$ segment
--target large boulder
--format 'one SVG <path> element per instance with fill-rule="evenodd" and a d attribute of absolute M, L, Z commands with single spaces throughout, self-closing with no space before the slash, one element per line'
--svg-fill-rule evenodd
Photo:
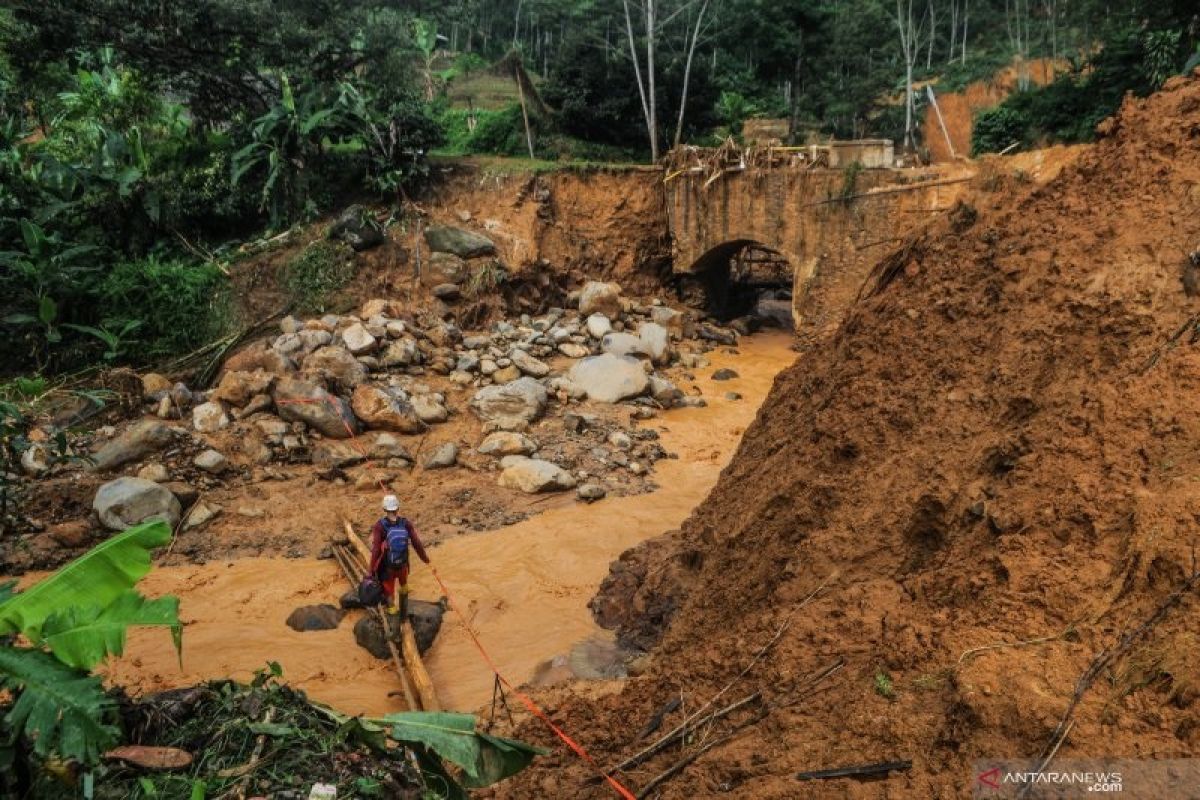
<path fill-rule="evenodd" d="M 425 229 L 424 235 L 430 250 L 436 253 L 449 253 L 464 259 L 493 255 L 496 251 L 494 243 L 486 237 L 475 232 L 451 226 L 431 225 Z"/>
<path fill-rule="evenodd" d="M 399 398 L 385 390 L 368 384 L 362 384 L 355 388 L 351 400 L 351 404 L 354 414 L 365 423 L 368 428 L 412 434 L 425 432 L 428 427 L 408 401 Z"/>
<path fill-rule="evenodd" d="M 603 314 L 597 313 L 593 313 L 586 318 L 586 328 L 589 335 L 593 338 L 599 340 L 612 331 L 612 324 L 608 317 Z"/>
<path fill-rule="evenodd" d="M 601 339 L 601 351 L 617 356 L 623 356 L 644 354 L 643 343 L 639 337 L 629 333 L 621 332 L 610 332 Z"/>
<path fill-rule="evenodd" d="M 357 253 L 380 245 L 385 241 L 385 236 L 380 226 L 365 208 L 356 204 L 345 209 L 329 229 L 327 238 L 345 242 Z"/>
<path fill-rule="evenodd" d="M 469 270 L 464 260 L 458 256 L 448 252 L 433 252 L 428 261 L 428 269 L 423 272 L 422 280 L 426 285 L 433 286 L 449 283 L 458 285 L 465 282 L 469 274 Z"/>
<path fill-rule="evenodd" d="M 411 455 L 400 439 L 390 432 L 378 432 L 362 437 L 366 443 L 370 458 L 383 461 L 395 458 L 411 462 L 413 460 Z"/>
<path fill-rule="evenodd" d="M 226 371 L 223 376 L 217 388 L 212 394 L 211 399 L 217 401 L 222 401 L 239 408 L 244 406 L 255 396 L 269 393 L 276 376 L 261 369 L 252 372 L 234 371 Z"/>
<path fill-rule="evenodd" d="M 159 420 L 144 420 L 132 426 L 119 436 L 102 446 L 92 457 L 92 467 L 97 470 L 109 470 L 131 462 L 140 460 L 170 444 L 174 435 L 171 427 Z"/>
<path fill-rule="evenodd" d="M 349 352 L 355 356 L 365 355 L 374 351 L 378 345 L 378 341 L 366 328 L 362 323 L 353 323 L 341 332 L 342 341 Z"/>
<path fill-rule="evenodd" d="M 668 330 L 663 326 L 653 322 L 645 322 L 638 328 L 638 338 L 640 342 L 641 352 L 649 356 L 654 364 L 661 365 L 668 363 L 671 359 L 670 335 Z"/>
<path fill-rule="evenodd" d="M 329 604 L 319 604 L 299 607 L 288 616 L 286 623 L 292 629 L 299 632 L 336 629 L 345 615 L 345 611 Z"/>
<path fill-rule="evenodd" d="M 548 398 L 546 388 L 532 377 L 523 377 L 506 384 L 486 387 L 476 393 L 469 404 L 472 411 L 482 420 L 507 430 L 517 429 L 535 421 L 544 413 Z"/>
<path fill-rule="evenodd" d="M 353 356 L 347 349 L 334 345 L 319 348 L 303 359 L 302 366 L 304 377 L 310 380 L 322 382 L 342 393 L 348 393 L 367 379 L 367 368 Z"/>
<path fill-rule="evenodd" d="M 666 328 L 675 338 L 682 338 L 684 331 L 684 316 L 682 312 L 666 306 L 655 306 L 650 309 L 650 317 L 651 321 Z"/>
<path fill-rule="evenodd" d="M 754 315 L 770 325 L 790 330 L 794 328 L 794 322 L 791 298 L 775 294 L 774 292 L 765 292 L 758 296 L 754 309 Z"/>
<path fill-rule="evenodd" d="M 420 363 L 422 357 L 416 341 L 411 338 L 403 338 L 391 342 L 380 356 L 380 363 L 385 367 L 409 366 Z"/>
<path fill-rule="evenodd" d="M 285 375 L 295 371 L 295 365 L 288 356 L 269 347 L 267 342 L 263 341 L 249 346 L 230 357 L 223 366 L 224 372 L 252 372 L 259 370 L 276 375 Z"/>
<path fill-rule="evenodd" d="M 439 423 L 447 421 L 449 413 L 445 405 L 432 395 L 421 394 L 411 397 L 411 403 L 419 419 L 426 423 Z"/>
<path fill-rule="evenodd" d="M 98 490 L 93 501 L 93 507 L 103 525 L 110 530 L 119 531 L 151 519 L 161 519 L 173 528 L 178 523 L 181 512 L 180 502 L 169 489 L 157 483 L 139 478 L 124 476 L 104 484 Z"/>
<path fill-rule="evenodd" d="M 535 493 L 564 490 L 574 488 L 577 482 L 573 475 L 552 462 L 518 455 L 504 457 L 501 463 L 503 469 L 498 482 L 501 487 L 516 489 L 528 493 Z"/>
<path fill-rule="evenodd" d="M 423 465 L 424 469 L 429 470 L 444 469 L 456 466 L 458 454 L 458 449 L 456 444 L 452 442 L 446 442 L 436 447 L 424 460 Z"/>
<path fill-rule="evenodd" d="M 351 441 L 321 441 L 314 446 L 311 453 L 311 463 L 321 469 L 343 468 L 355 465 L 367 461 L 366 449 L 357 446 Z"/>
<path fill-rule="evenodd" d="M 230 424 L 230 419 L 223 404 L 218 401 L 209 401 L 196 406 L 192 410 L 193 426 L 197 432 L 213 433 L 223 429 Z"/>
<path fill-rule="evenodd" d="M 638 396 L 645 392 L 648 386 L 648 378 L 639 360 L 628 356 L 618 356 L 606 353 L 601 355 L 582 359 L 574 364 L 568 375 L 570 381 L 581 389 L 589 399 L 609 403 L 615 403 L 625 399 Z"/>
<path fill-rule="evenodd" d="M 580 293 L 578 308 L 580 315 L 586 317 L 593 314 L 603 314 L 610 318 L 615 318 L 622 312 L 620 298 L 621 288 L 618 284 L 594 281 L 590 281 L 583 286 Z"/>
<path fill-rule="evenodd" d="M 285 378 L 277 382 L 273 395 L 279 417 L 287 421 L 301 421 L 330 439 L 348 439 L 357 432 L 357 421 L 348 404 L 342 398 L 332 395 L 323 388 L 313 383 L 295 378 Z"/>
<path fill-rule="evenodd" d="M 433 643 L 440 629 L 446 606 L 441 603 L 434 603 L 410 598 L 407 605 L 408 616 L 412 626 L 419 654 L 424 654 Z"/>

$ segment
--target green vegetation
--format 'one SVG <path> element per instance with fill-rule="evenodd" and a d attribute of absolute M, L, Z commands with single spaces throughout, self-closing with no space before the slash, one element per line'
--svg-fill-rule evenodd
<path fill-rule="evenodd" d="M 31 762 L 55 756 L 73 760 L 86 768 L 98 764 L 101 754 L 120 740 L 115 705 L 91 671 L 110 655 L 121 655 L 128 626 L 167 627 L 177 650 L 180 646 L 182 626 L 178 618 L 178 601 L 171 596 L 149 601 L 132 588 L 150 569 L 150 551 L 169 542 L 172 530 L 163 522 L 141 524 L 113 537 L 49 577 L 16 594 L 12 582 L 0 588 L 0 687 L 8 692 L 7 711 L 0 725 L 5 735 L 0 741 L 0 775 L 29 774 Z M 5 786 L 9 778 L 0 778 L 0 787 L 11 790 L 22 787 Z M 11 638 L 18 634 L 29 644 L 19 644 Z"/>
<path fill-rule="evenodd" d="M 677 141 L 705 145 L 738 135 L 753 115 L 786 118 L 791 139 L 879 136 L 917 143 L 926 79 L 948 92 L 1005 70 L 1020 89 L 1000 107 L 980 114 L 974 152 L 1088 138 L 1128 91 L 1144 95 L 1200 56 L 1192 2 L 1090 1 L 1039 6 L 993 0 L 935 0 L 898 6 L 886 0 L 662 0 L 652 6 L 615 1 L 457 0 L 416 11 L 381 0 L 302 0 L 286 4 L 224 0 L 155 4 L 126 0 L 13 1 L 0 11 L 0 327 L 0 360 L 6 372 L 71 372 L 88 366 L 150 362 L 197 348 L 234 318 L 220 303 L 235 243 L 315 219 L 353 200 L 376 199 L 402 206 L 429 176 L 428 153 L 529 159 L 540 164 L 643 160 Z M 1051 84 L 1037 89 L 1027 66 L 1041 58 L 1072 67 Z M 325 280 L 299 279 L 301 300 L 316 309 Z"/>
<path fill-rule="evenodd" d="M 0 796 L 72 796 L 81 770 L 101 777 L 95 798 L 198 796 L 210 790 L 220 793 L 244 784 L 244 765 L 260 736 L 273 743 L 256 778 L 264 792 L 316 781 L 346 783 L 341 790 L 365 796 L 390 796 L 399 788 L 424 787 L 442 797 L 466 798 L 462 787 L 484 787 L 520 771 L 541 751 L 524 743 L 478 732 L 472 715 L 447 713 L 398 713 L 378 719 L 351 718 L 312 703 L 273 679 L 283 674 L 276 663 L 261 671 L 248 687 L 225 681 L 198 688 L 185 720 L 161 712 L 153 699 L 144 702 L 142 732 L 156 744 L 201 751 L 189 771 L 158 778 L 134 777 L 126 770 L 104 780 L 113 767 L 101 766 L 101 756 L 122 740 L 122 713 L 115 698 L 91 672 L 109 657 L 122 655 L 129 627 L 159 627 L 169 632 L 176 652 L 181 652 L 182 630 L 176 597 L 146 599 L 133 588 L 151 569 L 151 551 L 170 542 L 172 530 L 164 522 L 148 522 L 119 533 L 50 576 L 17 593 L 13 581 L 0 585 L 0 742 Z M 404 744 L 407 752 L 388 748 L 387 739 Z M 443 758 L 455 767 L 453 775 L 442 762 Z M 165 705 L 183 702 L 171 696 Z M 358 771 L 345 764 L 362 764 Z"/>
<path fill-rule="evenodd" d="M 1143 96 L 1157 89 L 1170 77 L 1181 72 L 1193 43 L 1184 41 L 1182 26 L 1178 28 L 1166 27 L 1154 30 L 1116 29 L 1109 35 L 1102 48 L 1086 59 L 1076 59 L 1069 70 L 1047 85 L 1014 93 L 998 106 L 976 114 L 972 140 L 972 155 L 1000 151 L 1012 145 L 1025 148 L 1047 144 L 1092 141 L 1098 123 L 1116 111 L 1127 92 Z M 1176 20 L 1164 19 L 1160 24 L 1176 24 Z"/>
<path fill-rule="evenodd" d="M 320 239 L 304 248 L 285 265 L 284 284 L 298 311 L 305 313 L 322 313 L 328 310 L 327 304 L 336 292 L 348 284 L 355 274 L 355 263 L 349 249 L 343 245 Z"/>
<path fill-rule="evenodd" d="M 875 674 L 873 682 L 873 686 L 875 693 L 886 699 L 891 700 L 895 698 L 895 692 L 892 678 L 885 670 L 879 669 Z"/>

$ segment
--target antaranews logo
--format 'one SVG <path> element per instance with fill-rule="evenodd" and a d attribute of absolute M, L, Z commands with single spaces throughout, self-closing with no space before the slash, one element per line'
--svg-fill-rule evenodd
<path fill-rule="evenodd" d="M 977 774 L 977 786 L 981 788 L 996 789 L 1001 788 L 1002 772 L 1000 767 L 993 767 Z"/>

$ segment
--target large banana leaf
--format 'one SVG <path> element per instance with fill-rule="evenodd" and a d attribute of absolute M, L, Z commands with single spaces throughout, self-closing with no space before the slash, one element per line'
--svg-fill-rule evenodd
<path fill-rule="evenodd" d="M 127 631 L 129 625 L 169 627 L 177 653 L 181 653 L 182 626 L 178 618 L 178 599 L 170 596 L 149 601 L 134 590 L 127 590 L 106 607 L 92 606 L 73 606 L 51 615 L 44 622 L 39 643 L 47 645 L 59 660 L 73 667 L 90 670 L 110 655 L 122 655 Z"/>
<path fill-rule="evenodd" d="M 463 784 L 472 788 L 487 786 L 512 775 L 527 767 L 534 756 L 544 754 L 545 751 L 519 741 L 486 735 L 475 730 L 474 715 L 448 712 L 404 712 L 385 716 L 379 720 L 391 726 L 390 736 L 397 741 L 421 744 L 462 768 L 464 773 Z"/>
<path fill-rule="evenodd" d="M 26 738 L 32 740 L 39 755 L 54 753 L 66 759 L 76 759 L 85 764 L 97 763 L 101 754 L 117 742 L 118 730 L 102 720 L 113 704 L 103 693 L 100 679 L 86 675 L 61 663 L 51 655 L 39 650 L 0 647 L 0 685 L 16 694 L 16 701 L 3 721 L 15 731 L 24 731 Z"/>
<path fill-rule="evenodd" d="M 35 641 L 40 640 L 42 625 L 51 614 L 79 605 L 104 608 L 133 586 L 150 570 L 152 549 L 169 543 L 172 530 L 160 520 L 136 526 L 114 536 L 37 584 L 0 605 L 0 635 L 20 633 Z"/>

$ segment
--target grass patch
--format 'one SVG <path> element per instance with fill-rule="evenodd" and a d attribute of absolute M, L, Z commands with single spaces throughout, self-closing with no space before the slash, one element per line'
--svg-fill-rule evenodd
<path fill-rule="evenodd" d="M 344 245 L 319 239 L 303 249 L 286 263 L 284 269 L 284 286 L 293 302 L 295 310 L 301 313 L 323 313 L 333 305 L 338 292 L 352 280 L 356 272 L 356 264 L 349 250 Z"/>
<path fill-rule="evenodd" d="M 885 671 L 881 669 L 874 674 L 873 686 L 875 693 L 889 700 L 895 699 L 895 691 L 893 681 L 890 675 Z"/>

